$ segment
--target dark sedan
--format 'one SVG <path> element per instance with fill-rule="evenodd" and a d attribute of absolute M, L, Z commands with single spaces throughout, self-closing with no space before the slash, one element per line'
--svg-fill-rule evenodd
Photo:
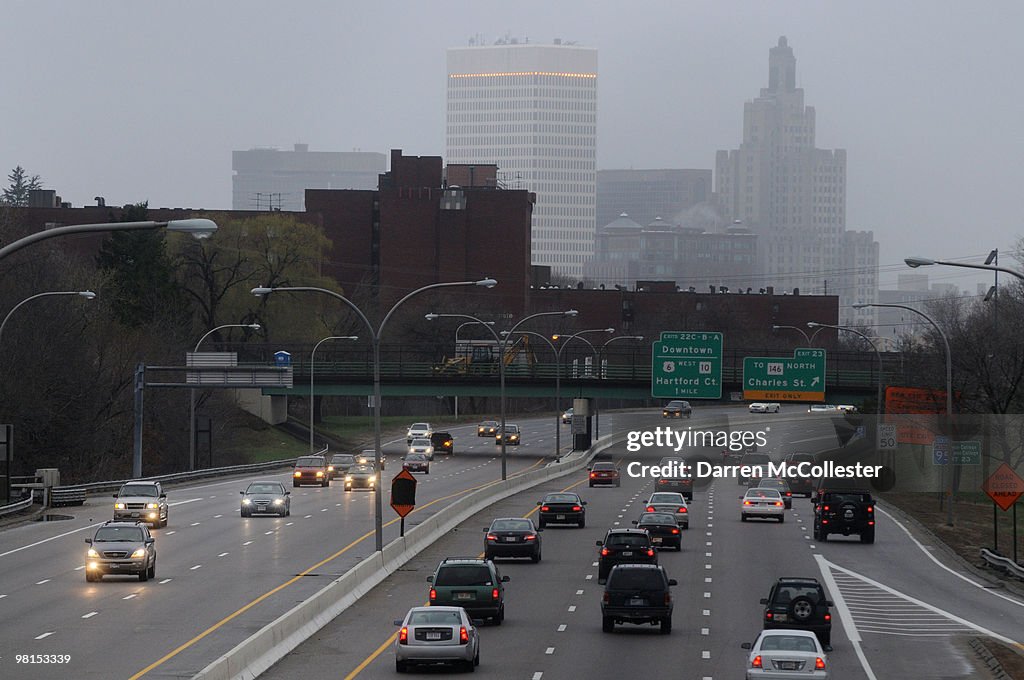
<path fill-rule="evenodd" d="M 543 529 L 546 524 L 552 523 L 563 524 L 575 524 L 580 528 L 585 528 L 586 512 L 585 507 L 587 503 L 574 493 L 550 493 L 537 503 L 540 508 L 538 515 L 538 526 Z"/>
<path fill-rule="evenodd" d="M 485 535 L 484 549 L 485 559 L 492 560 L 498 557 L 530 557 L 534 563 L 541 561 L 542 554 L 540 529 L 535 527 L 532 520 L 523 518 L 501 518 L 493 520 L 490 527 L 484 529 Z"/>
<path fill-rule="evenodd" d="M 757 488 L 763 488 L 774 489 L 778 491 L 782 497 L 785 509 L 791 509 L 792 505 L 792 492 L 789 484 L 787 480 L 776 478 L 766 478 L 759 481 Z"/>
<path fill-rule="evenodd" d="M 674 516 L 670 513 L 656 512 L 645 512 L 633 523 L 637 528 L 646 532 L 650 537 L 652 545 L 657 549 L 672 547 L 681 552 L 681 530 Z"/>

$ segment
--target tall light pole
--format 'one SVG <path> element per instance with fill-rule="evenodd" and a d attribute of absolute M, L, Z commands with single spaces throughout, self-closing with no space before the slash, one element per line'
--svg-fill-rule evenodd
<path fill-rule="evenodd" d="M 500 420 L 499 429 L 501 436 L 501 480 L 507 480 L 507 452 L 506 445 L 507 439 L 505 430 L 506 422 L 505 365 L 505 358 L 508 340 L 520 325 L 535 318 L 548 316 L 573 317 L 579 313 L 575 310 L 568 310 L 563 312 L 542 312 L 525 317 L 515 324 L 510 331 L 501 331 L 501 337 L 491 328 L 485 324 L 498 343 L 499 349 Z M 473 316 L 461 314 L 428 314 L 425 318 L 432 320 L 439 318 L 465 318 L 477 322 L 481 321 Z"/>
<path fill-rule="evenodd" d="M 773 325 L 772 330 L 789 329 L 799 332 L 803 336 L 809 347 L 814 347 L 813 343 L 816 336 L 823 328 L 819 328 L 809 336 L 803 329 L 796 326 L 782 325 Z M 823 326 L 822 324 L 818 324 L 819 326 Z"/>
<path fill-rule="evenodd" d="M 555 456 L 557 460 L 561 457 L 560 439 L 561 417 L 562 413 L 560 405 L 560 359 L 562 351 L 575 337 L 585 341 L 581 336 L 585 334 L 600 333 L 610 333 L 614 332 L 615 328 L 604 328 L 602 329 L 586 329 L 564 337 L 564 342 L 556 349 L 556 386 L 555 393 L 556 415 L 556 443 Z M 561 335 L 555 339 L 561 339 Z M 593 349 L 592 343 L 589 343 Z"/>
<path fill-rule="evenodd" d="M 315 412 L 314 381 L 315 357 L 316 351 L 322 343 L 331 340 L 358 340 L 358 336 L 329 336 L 322 339 L 315 344 L 310 356 L 310 388 L 309 392 L 310 396 L 309 400 L 310 420 L 309 428 L 310 432 L 310 453 L 315 453 L 314 436 L 314 416 Z"/>
<path fill-rule="evenodd" d="M 626 340 L 642 341 L 645 337 L 641 335 L 623 335 L 611 338 L 601 345 L 598 351 L 598 378 L 603 380 L 605 378 L 603 366 L 603 354 L 606 347 L 613 342 L 617 341 Z M 599 439 L 599 413 L 596 395 L 594 400 L 595 432 L 595 439 Z"/>
<path fill-rule="evenodd" d="M 189 233 L 197 239 L 207 238 L 216 232 L 218 227 L 212 220 L 201 218 L 193 218 L 178 220 L 82 224 L 58 227 L 29 235 L 0 248 L 0 260 L 25 247 L 46 239 L 67 235 L 98 232 L 151 230 L 161 228 L 165 228 L 170 231 Z"/>
<path fill-rule="evenodd" d="M 394 312 L 405 302 L 414 296 L 429 290 L 452 287 L 477 286 L 490 288 L 498 284 L 495 279 L 488 278 L 477 281 L 445 282 L 427 285 L 408 293 L 394 304 L 375 329 L 367 317 L 357 305 L 341 294 L 327 289 L 316 287 L 254 287 L 251 292 L 257 296 L 263 296 L 275 292 L 313 292 L 329 295 L 342 302 L 358 315 L 370 332 L 373 351 L 373 364 L 375 468 L 379 476 L 381 469 L 381 397 L 380 374 L 380 341 L 383 330 Z M 378 488 L 375 492 L 375 550 L 380 552 L 383 548 L 382 491 Z"/>
<path fill-rule="evenodd" d="M 489 321 L 476 320 L 472 321 L 468 321 L 460 324 L 456 327 L 455 336 L 455 347 L 456 355 L 458 354 L 459 344 L 459 332 L 461 328 L 467 325 L 481 324 L 485 326 L 492 326 L 496 323 L 493 321 Z M 454 415 L 457 420 L 459 414 L 459 408 L 458 410 L 459 403 L 458 396 L 457 393 L 454 397 Z"/>
<path fill-rule="evenodd" d="M 952 374 L 951 351 L 947 336 L 934 319 L 925 313 L 911 306 L 889 303 L 858 303 L 851 306 L 856 309 L 870 307 L 897 308 L 906 310 L 919 315 L 929 322 L 935 329 L 943 340 L 945 350 L 946 370 L 946 408 L 947 434 L 951 437 L 952 411 Z M 953 495 L 954 491 L 953 456 L 952 446 L 950 446 L 950 459 L 945 467 L 949 477 L 948 488 L 947 525 L 954 526 L 953 519 Z"/>
<path fill-rule="evenodd" d="M 52 296 L 75 295 L 83 297 L 87 300 L 91 300 L 96 298 L 96 293 L 89 290 L 83 291 L 53 291 L 38 293 L 24 299 L 13 307 L 8 313 L 0 324 L 0 338 L 2 338 L 3 330 L 11 317 L 17 309 L 29 302 L 43 297 Z"/>
<path fill-rule="evenodd" d="M 190 427 L 189 470 L 196 470 L 196 416 L 195 412 L 196 404 L 196 388 L 190 388 L 190 405 L 189 409 L 190 417 Z M 195 346 L 193 354 L 198 353 L 199 347 L 207 337 L 217 331 L 227 328 L 246 328 L 254 330 L 259 330 L 262 325 L 255 323 L 251 324 L 227 324 L 215 327 L 206 332 L 199 340 Z"/>
<path fill-rule="evenodd" d="M 989 257 L 985 264 L 979 264 L 939 260 L 922 257 L 909 257 L 904 260 L 906 264 L 912 268 L 924 266 L 939 265 L 968 268 L 985 270 L 1005 273 L 1024 281 L 1024 273 L 1004 267 L 998 266 L 998 251 L 993 251 Z M 995 258 L 996 265 L 988 263 Z"/>
<path fill-rule="evenodd" d="M 870 337 L 852 327 L 812 322 L 807 322 L 808 327 L 815 328 L 829 328 L 853 333 L 861 337 L 869 343 L 877 357 L 879 369 L 877 389 L 877 412 L 880 417 L 883 412 L 883 392 L 882 388 L 883 372 L 884 368 L 881 354 Z"/>

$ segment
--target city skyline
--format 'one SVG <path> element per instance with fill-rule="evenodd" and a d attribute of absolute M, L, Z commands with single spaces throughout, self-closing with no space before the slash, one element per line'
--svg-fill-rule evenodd
<path fill-rule="evenodd" d="M 97 194 L 116 204 L 146 200 L 153 206 L 223 209 L 231 205 L 231 150 L 305 143 L 318 150 L 386 152 L 395 147 L 420 156 L 444 154 L 444 51 L 481 35 L 487 45 L 506 35 L 548 43 L 557 37 L 599 50 L 601 58 L 596 169 L 713 168 L 715 150 L 733 147 L 742 130 L 742 107 L 765 82 L 764 56 L 780 35 L 786 35 L 800 56 L 799 83 L 818 112 L 818 147 L 848 150 L 847 228 L 872 231 L 881 245 L 881 286 L 891 288 L 908 255 L 982 259 L 994 247 L 1007 254 L 1024 231 L 1011 200 L 1024 175 L 1017 159 L 1016 114 L 1021 108 L 1012 66 L 1021 61 L 1022 47 L 1011 32 L 1023 15 L 1015 3 L 990 3 L 980 10 L 948 2 L 923 9 L 872 1 L 855 7 L 721 3 L 683 7 L 662 1 L 639 12 L 593 4 L 523 2 L 512 8 L 453 2 L 438 9 L 393 2 L 374 7 L 313 1 L 291 8 L 267 2 L 150 6 L 114 1 L 97 13 L 85 5 L 56 1 L 7 5 L 0 43 L 7 62 L 21 66 L 8 74 L 9 97 L 0 107 L 9 134 L 0 139 L 0 160 L 7 171 L 19 164 L 74 205 L 90 204 Z M 972 289 L 980 274 L 950 268 L 931 277 Z"/>

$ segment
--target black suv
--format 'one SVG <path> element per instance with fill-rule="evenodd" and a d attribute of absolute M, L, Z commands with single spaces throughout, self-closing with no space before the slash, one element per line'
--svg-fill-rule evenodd
<path fill-rule="evenodd" d="M 826 542 L 830 534 L 841 534 L 845 536 L 858 534 L 862 543 L 873 543 L 875 536 L 874 500 L 869 491 L 858 489 L 826 489 L 820 489 L 815 502 L 814 535 L 816 540 Z"/>
<path fill-rule="evenodd" d="M 829 609 L 833 604 L 826 596 L 823 588 L 815 578 L 787 577 L 779 578 L 772 588 L 768 597 L 759 601 L 764 606 L 763 629 L 795 629 L 813 632 L 826 651 L 830 651 L 831 628 L 831 615 Z"/>
<path fill-rule="evenodd" d="M 435 453 L 443 453 L 449 455 L 453 455 L 454 451 L 454 441 L 452 435 L 448 432 L 443 431 L 441 432 L 434 431 L 430 438 Z"/>
<path fill-rule="evenodd" d="M 658 564 L 657 553 L 647 532 L 639 529 L 611 529 L 606 534 L 605 539 L 596 541 L 596 545 L 600 548 L 598 566 L 598 583 L 604 584 L 612 568 L 619 564 L 631 563 L 644 564 Z"/>
<path fill-rule="evenodd" d="M 502 576 L 493 561 L 474 558 L 446 558 L 440 563 L 432 576 L 426 578 L 432 585 L 429 594 L 429 605 L 434 606 L 446 606 L 463 607 L 472 618 L 488 618 L 500 625 L 504 618 L 504 584 L 510 581 L 509 576 Z"/>
<path fill-rule="evenodd" d="M 678 584 L 675 579 L 668 579 L 664 568 L 658 565 L 644 564 L 620 564 L 611 569 L 605 588 L 601 606 L 603 632 L 613 632 L 616 623 L 653 624 L 660 624 L 662 634 L 670 634 L 672 625 L 673 602 L 669 588 Z"/>

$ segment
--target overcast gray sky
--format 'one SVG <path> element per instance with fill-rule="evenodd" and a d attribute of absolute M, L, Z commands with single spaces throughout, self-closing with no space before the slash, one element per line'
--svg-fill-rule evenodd
<path fill-rule="evenodd" d="M 4 84 L 0 102 L 0 171 L 21 165 L 78 207 L 102 194 L 111 205 L 148 200 L 153 207 L 231 208 L 231 150 L 309 143 L 311 150 L 402 150 L 415 156 L 444 153 L 445 50 L 479 34 L 489 42 L 504 35 L 548 43 L 556 37 L 599 49 L 598 168 L 713 168 L 715 151 L 738 147 L 744 106 L 767 82 L 767 51 L 784 34 L 795 51 L 799 84 L 817 113 L 817 146 L 848 149 L 847 228 L 873 230 L 881 246 L 882 284 L 894 283 L 905 255 L 920 254 L 951 259 L 1008 250 L 1024 232 L 1019 197 L 1024 189 L 1024 145 L 1022 93 L 1024 2 L 862 0 L 858 2 L 608 1 L 427 2 L 322 0 L 143 1 L 5 0 L 0 7 L 0 55 Z M 972 287 L 978 277 L 963 269 L 931 268 L 932 279 Z"/>

